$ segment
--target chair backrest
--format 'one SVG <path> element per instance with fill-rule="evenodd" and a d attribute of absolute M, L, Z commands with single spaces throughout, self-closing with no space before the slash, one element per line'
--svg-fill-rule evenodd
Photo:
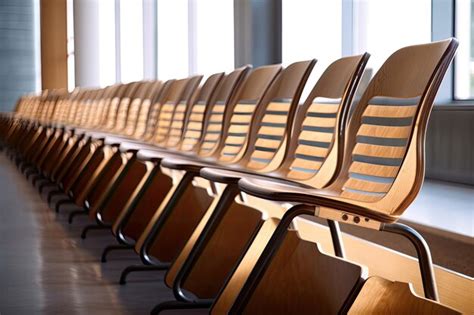
<path fill-rule="evenodd" d="M 279 176 L 302 182 L 317 188 L 324 187 L 336 178 L 341 165 L 344 149 L 343 131 L 345 130 L 346 120 L 356 90 L 370 55 L 366 54 L 341 58 L 331 63 L 323 73 L 315 85 L 302 106 L 298 110 L 293 124 L 292 139 L 285 154 L 284 162 L 277 172 Z"/>
<path fill-rule="evenodd" d="M 245 150 L 248 139 L 248 133 L 250 129 L 253 116 L 257 107 L 263 100 L 265 93 L 273 81 L 281 70 L 281 65 L 271 65 L 257 68 L 252 71 L 242 84 L 231 101 L 226 105 L 226 109 L 224 117 L 224 125 L 221 140 L 215 154 L 215 158 L 224 163 L 232 163 L 239 160 L 242 156 L 242 152 Z"/>
<path fill-rule="evenodd" d="M 460 314 L 462 313 L 439 303 L 416 295 L 412 291 L 412 287 L 407 283 L 393 282 L 380 277 L 370 277 L 365 282 L 348 312 L 349 315 L 370 314 Z"/>
<path fill-rule="evenodd" d="M 163 102 L 160 109 L 156 126 L 153 138 L 153 143 L 159 145 L 163 145 L 171 134 L 171 128 L 175 128 L 173 136 L 174 137 L 181 132 L 186 108 L 192 97 L 195 90 L 198 86 L 202 76 L 191 77 L 174 81 L 171 86 L 167 96 Z"/>
<path fill-rule="evenodd" d="M 458 45 L 456 38 L 432 43 L 402 48 L 391 55 L 372 79 L 352 116 L 347 129 L 345 157 L 340 176 L 334 185 L 334 189 L 340 189 L 342 196 L 362 202 L 368 202 L 377 213 L 386 218 L 400 215 L 417 195 L 424 179 L 424 143 L 427 124 L 436 93 L 447 69 L 453 58 Z"/>
<path fill-rule="evenodd" d="M 206 109 L 202 131 L 202 135 L 198 144 L 196 144 L 198 156 L 204 157 L 213 155 L 218 147 L 221 138 L 224 122 L 224 117 L 226 110 L 226 106 L 233 98 L 236 92 L 240 87 L 251 68 L 250 66 L 244 66 L 233 71 L 224 77 L 217 88 L 214 98 Z"/>
<path fill-rule="evenodd" d="M 150 114 L 150 111 L 152 107 L 154 102 L 159 96 L 165 84 L 161 81 L 153 81 L 150 86 L 142 101 L 136 122 L 134 128 L 133 137 L 138 138 L 142 138 L 145 134 L 147 127 L 147 121 Z"/>
<path fill-rule="evenodd" d="M 121 132 L 125 128 L 130 105 L 136 94 L 142 82 L 133 82 L 128 84 L 128 87 L 126 91 L 124 96 L 122 97 L 118 106 L 116 119 L 113 129 L 114 132 Z"/>
<path fill-rule="evenodd" d="M 105 126 L 105 129 L 112 129 L 115 125 L 119 108 L 120 103 L 122 98 L 127 96 L 126 95 L 127 91 L 130 86 L 130 82 L 129 84 L 120 84 L 115 92 L 113 96 L 110 100 L 107 111 L 107 116 L 105 124 L 102 126 Z"/>
<path fill-rule="evenodd" d="M 253 116 L 250 130 L 248 132 L 248 141 L 246 149 L 239 164 L 248 169 L 264 172 L 273 171 L 282 163 L 285 150 L 288 142 L 295 113 L 299 105 L 300 97 L 307 80 L 317 60 L 313 60 L 296 62 L 281 71 L 273 82 L 260 103 Z M 233 130 L 238 134 L 241 130 L 241 126 L 232 126 Z"/>
<path fill-rule="evenodd" d="M 148 141 L 152 141 L 154 134 L 158 121 L 159 114 L 163 103 L 167 101 L 168 96 L 173 89 L 178 88 L 175 84 L 176 80 L 172 79 L 165 82 L 162 87 L 158 94 L 153 97 L 151 101 L 151 105 L 147 116 L 144 134 L 143 135 L 143 140 Z"/>
<path fill-rule="evenodd" d="M 206 111 L 206 108 L 210 106 L 218 87 L 219 83 L 224 77 L 224 73 L 217 73 L 210 76 L 202 86 L 196 98 L 188 108 L 186 116 L 186 121 L 182 139 L 179 146 L 180 151 L 193 151 L 200 139 L 202 134 L 202 130 Z"/>
<path fill-rule="evenodd" d="M 125 124 L 123 128 L 123 134 L 128 135 L 132 134 L 134 131 L 138 117 L 141 106 L 148 91 L 152 86 L 153 82 L 147 81 L 143 81 L 139 83 L 137 88 L 132 98 L 128 107 L 128 112 L 127 112 Z"/>

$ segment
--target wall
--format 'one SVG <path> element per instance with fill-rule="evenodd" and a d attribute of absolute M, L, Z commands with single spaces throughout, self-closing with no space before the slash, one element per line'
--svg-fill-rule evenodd
<path fill-rule="evenodd" d="M 8 111 L 12 110 L 18 97 L 23 94 L 36 90 L 36 74 L 40 68 L 35 58 L 37 51 L 35 44 L 35 17 L 34 0 L 0 0 L 0 111 Z"/>
<path fill-rule="evenodd" d="M 448 105 L 444 106 L 435 106 L 430 118 L 427 135 L 426 144 L 426 177 L 436 179 L 449 181 L 466 184 L 474 185 L 474 106 L 463 106 Z"/>

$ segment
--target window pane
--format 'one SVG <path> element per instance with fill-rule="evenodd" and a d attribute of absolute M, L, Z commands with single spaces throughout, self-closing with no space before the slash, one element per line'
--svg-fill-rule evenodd
<path fill-rule="evenodd" d="M 196 4 L 196 53 L 196 72 L 202 74 L 211 74 L 217 72 L 234 69 L 234 33 L 233 0 L 199 0 L 195 2 Z"/>
<path fill-rule="evenodd" d="M 431 0 L 360 0 L 355 0 L 354 5 L 354 51 L 357 53 L 369 52 L 371 55 L 368 66 L 376 71 L 391 54 L 401 47 L 416 44 L 426 43 L 431 41 Z"/>
<path fill-rule="evenodd" d="M 129 82 L 143 79 L 143 12 L 142 1 L 132 0 L 120 0 L 120 39 L 121 79 L 122 82 Z"/>
<path fill-rule="evenodd" d="M 188 46 L 188 0 L 158 0 L 157 7 L 158 38 L 157 42 L 158 50 L 158 57 L 157 70 L 158 78 L 162 80 L 185 77 L 189 75 Z"/>
<path fill-rule="evenodd" d="M 115 37 L 115 0 L 100 0 L 99 5 L 99 58 L 100 63 L 99 70 L 99 82 L 102 87 L 116 83 L 116 70 Z"/>
<path fill-rule="evenodd" d="M 306 98 L 317 79 L 329 64 L 340 57 L 342 53 L 342 1 L 312 0 L 282 0 L 282 58 L 283 64 L 287 65 L 294 62 L 316 58 L 318 62 L 311 75 L 302 96 L 302 102 Z"/>
<path fill-rule="evenodd" d="M 460 99 L 474 99 L 474 24 L 471 16 L 474 14 L 474 1 L 470 1 L 456 1 L 456 20 L 455 22 L 456 36 L 459 40 L 459 47 L 457 53 L 455 64 L 455 98 Z"/>

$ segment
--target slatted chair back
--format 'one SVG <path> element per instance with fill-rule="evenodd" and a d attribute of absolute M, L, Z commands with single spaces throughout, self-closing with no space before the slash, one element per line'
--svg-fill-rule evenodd
<path fill-rule="evenodd" d="M 393 282 L 380 277 L 370 277 L 365 282 L 357 297 L 347 313 L 350 315 L 375 314 L 437 314 L 442 315 L 457 314 L 461 314 L 461 312 L 439 303 L 419 296 L 413 293 L 411 285 L 407 283 Z"/>
<path fill-rule="evenodd" d="M 107 113 L 107 117 L 104 125 L 106 130 L 110 130 L 114 128 L 116 122 L 119 106 L 122 98 L 127 96 L 127 91 L 130 86 L 131 83 L 127 84 L 120 84 L 116 92 L 113 96 L 108 107 Z"/>
<path fill-rule="evenodd" d="M 164 85 L 163 81 L 155 81 L 151 83 L 149 88 L 143 98 L 137 118 L 132 136 L 135 138 L 143 138 L 145 134 L 147 127 L 147 123 L 152 107 L 154 103 L 159 97 L 163 89 Z"/>
<path fill-rule="evenodd" d="M 173 83 L 177 80 L 172 79 L 165 82 L 159 93 L 152 98 L 151 105 L 147 117 L 145 126 L 145 130 L 142 139 L 150 143 L 153 139 L 154 133 L 158 122 L 158 118 L 160 113 L 161 108 L 164 102 L 166 102 L 169 94 L 177 86 Z"/>
<path fill-rule="evenodd" d="M 112 132 L 119 133 L 125 128 L 127 117 L 129 111 L 129 107 L 136 94 L 137 90 L 142 83 L 138 82 L 129 83 L 126 91 L 124 95 L 121 99 L 117 109 L 117 114 L 114 126 L 111 130 Z"/>
<path fill-rule="evenodd" d="M 123 131 L 123 135 L 132 135 L 135 130 L 136 124 L 140 113 L 140 109 L 144 100 L 149 90 L 152 88 L 153 82 L 149 81 L 145 81 L 140 84 L 129 106 L 127 117 Z"/>
<path fill-rule="evenodd" d="M 220 141 L 224 123 L 224 117 L 226 110 L 226 105 L 232 101 L 233 97 L 248 74 L 251 68 L 250 66 L 244 66 L 233 71 L 224 77 L 217 89 L 215 99 L 212 100 L 210 105 L 206 109 L 203 127 L 202 128 L 202 134 L 199 141 L 196 145 L 197 155 L 202 156 L 200 157 L 212 156 L 218 147 Z M 185 152 L 187 150 L 183 148 Z"/>
<path fill-rule="evenodd" d="M 83 106 L 84 106 L 83 114 L 81 120 L 80 126 L 89 128 L 93 126 L 94 119 L 97 114 L 97 107 L 93 105 L 97 102 L 96 101 L 101 99 L 103 95 L 104 91 L 103 89 L 94 89 L 91 94 L 90 98 L 88 98 L 85 102 Z"/>
<path fill-rule="evenodd" d="M 384 221 L 393 221 L 398 218 L 417 195 L 424 179 L 424 142 L 427 124 L 436 93 L 447 69 L 453 58 L 458 45 L 456 38 L 427 44 L 411 46 L 400 49 L 390 56 L 370 82 L 350 120 L 347 131 L 345 157 L 340 176 L 332 188 L 339 190 L 342 197 L 362 203 Z"/>
<path fill-rule="evenodd" d="M 210 76 L 207 79 L 200 89 L 198 95 L 191 105 L 187 109 L 185 126 L 182 139 L 179 143 L 179 150 L 185 152 L 193 151 L 200 139 L 202 134 L 202 131 L 206 110 L 211 104 L 215 98 L 214 96 L 217 92 L 217 88 L 224 76 L 224 73 L 217 73 Z"/>
<path fill-rule="evenodd" d="M 368 54 L 346 57 L 336 60 L 327 67 L 298 111 L 293 125 L 292 138 L 285 153 L 284 162 L 277 171 L 278 176 L 298 181 L 317 188 L 325 187 L 336 177 L 341 164 L 344 150 L 343 130 L 345 130 L 346 120 L 359 81 L 369 58 Z"/>
<path fill-rule="evenodd" d="M 106 87 L 103 95 L 101 98 L 94 101 L 94 106 L 98 106 L 100 113 L 97 118 L 97 122 L 98 123 L 94 122 L 93 128 L 100 128 L 103 126 L 107 125 L 107 121 L 109 113 L 110 106 L 115 95 L 119 92 L 121 84 L 116 84 Z"/>
<path fill-rule="evenodd" d="M 272 83 L 254 114 L 252 122 L 251 128 L 248 132 L 248 145 L 242 158 L 239 162 L 244 168 L 256 171 L 267 172 L 277 169 L 283 161 L 284 154 L 289 138 L 292 124 L 295 113 L 299 104 L 301 94 L 308 78 L 317 60 L 310 60 L 293 63 L 280 72 L 276 79 Z M 240 127 L 232 127 L 234 132 L 239 132 L 244 131 Z"/>
<path fill-rule="evenodd" d="M 177 132 L 181 130 L 186 108 L 196 88 L 197 88 L 202 76 L 196 76 L 174 81 L 171 86 L 167 96 L 163 102 L 159 111 L 157 122 L 153 137 L 152 143 L 158 145 L 164 145 L 173 128 Z"/>
<path fill-rule="evenodd" d="M 273 81 L 281 70 L 281 65 L 271 65 L 269 66 L 263 66 L 253 70 L 243 83 L 231 102 L 226 106 L 226 114 L 224 117 L 224 124 L 222 138 L 216 153 L 215 157 L 219 162 L 226 163 L 232 163 L 237 161 L 242 157 L 242 153 L 246 147 L 248 139 L 248 133 L 250 129 L 253 116 L 258 105 L 263 101 L 263 97 Z"/>
<path fill-rule="evenodd" d="M 170 124 L 168 136 L 164 142 L 164 147 L 173 148 L 178 147 L 181 142 L 186 121 L 190 109 L 202 95 L 203 97 L 207 94 L 211 94 L 215 88 L 216 76 L 212 75 L 205 83 L 203 87 L 199 87 L 199 84 L 202 79 L 202 76 L 196 77 L 191 80 L 184 91 L 180 102 L 175 107 L 171 124 Z"/>

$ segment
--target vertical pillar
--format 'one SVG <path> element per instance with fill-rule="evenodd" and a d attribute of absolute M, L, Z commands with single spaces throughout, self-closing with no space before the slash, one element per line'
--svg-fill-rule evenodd
<path fill-rule="evenodd" d="M 152 0 L 143 0 L 143 47 L 144 57 L 143 61 L 144 79 L 157 79 L 157 64 L 156 66 L 157 58 L 157 5 L 156 1 Z"/>
<path fill-rule="evenodd" d="M 256 67 L 263 65 L 270 64 L 281 63 L 282 57 L 282 52 L 281 48 L 282 42 L 282 5 L 281 0 L 234 0 L 234 10 L 235 66 L 238 67 L 247 64 L 252 64 Z"/>
<path fill-rule="evenodd" d="M 66 0 L 41 0 L 40 4 L 41 48 L 41 77 L 43 89 L 58 88 L 67 88 L 67 10 L 67 4 Z"/>
<path fill-rule="evenodd" d="M 100 86 L 99 55 L 99 1 L 74 1 L 74 36 L 75 58 L 75 82 L 77 86 L 86 87 L 95 87 Z"/>

